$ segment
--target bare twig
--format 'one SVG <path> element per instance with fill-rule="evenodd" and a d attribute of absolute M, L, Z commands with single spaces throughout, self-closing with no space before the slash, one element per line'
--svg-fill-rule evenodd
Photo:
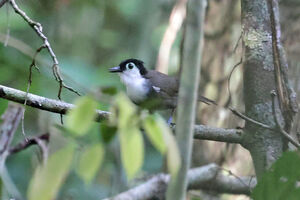
<path fill-rule="evenodd" d="M 32 138 L 30 138 L 27 140 L 25 140 L 19 143 L 13 147 L 12 146 L 9 150 L 9 154 L 14 154 L 19 152 L 33 145 L 37 144 L 37 140 L 42 140 L 46 142 L 47 144 L 49 141 L 49 133 L 46 133 Z"/>
<path fill-rule="evenodd" d="M 275 98 L 277 95 L 275 91 L 271 91 L 272 103 L 272 107 L 273 115 L 275 120 L 276 126 L 279 130 L 280 133 L 290 142 L 296 147 L 299 148 L 300 146 L 300 144 L 286 132 L 279 121 L 279 120 L 276 113 L 276 109 Z"/>
<path fill-rule="evenodd" d="M 277 131 L 275 130 L 274 129 L 274 128 L 270 126 L 257 121 L 246 116 L 235 109 L 230 107 L 227 108 L 232 112 L 232 113 L 241 118 L 253 124 L 260 126 L 260 127 L 274 131 Z"/>
<path fill-rule="evenodd" d="M 243 58 L 241 57 L 240 61 L 234 65 L 229 75 L 228 80 L 228 86 L 227 84 L 229 95 L 229 103 L 231 100 L 232 96 L 230 88 L 230 83 L 231 77 L 234 71 L 237 67 L 243 63 Z"/>
<path fill-rule="evenodd" d="M 54 76 L 56 80 L 59 84 L 59 88 L 58 97 L 61 101 L 61 96 L 62 88 L 65 88 L 75 93 L 80 96 L 80 95 L 77 91 L 70 87 L 65 84 L 62 77 L 60 73 L 59 64 L 58 60 L 49 42 L 47 37 L 45 36 L 43 32 L 43 28 L 41 24 L 32 20 L 33 19 L 29 18 L 25 12 L 19 8 L 15 1 L 16 0 L 9 0 L 10 3 L 15 12 L 21 16 L 37 34 L 43 41 L 44 42 L 42 46 L 47 49 L 51 57 L 53 62 L 52 71 Z"/>
<path fill-rule="evenodd" d="M 242 31 L 237 41 L 233 50 L 231 54 L 234 54 L 236 51 L 242 38 Z"/>
<path fill-rule="evenodd" d="M 215 164 L 211 164 L 197 168 L 188 170 L 188 189 L 191 190 L 201 189 L 214 191 L 220 193 L 243 194 L 249 195 L 252 189 L 256 184 L 256 179 L 251 177 L 247 177 L 227 176 L 219 172 L 221 168 Z M 170 176 L 166 174 L 160 174 L 153 177 L 147 181 L 142 184 L 137 186 L 114 197 L 105 200 L 116 200 L 133 199 L 137 200 L 152 199 L 163 199 L 166 191 L 167 185 L 170 180 Z"/>
<path fill-rule="evenodd" d="M 252 191 L 251 184 L 251 178 L 248 184 L 246 184 L 246 182 L 240 177 L 235 174 L 230 170 L 226 169 L 222 167 L 220 167 L 220 169 L 229 173 L 229 175 L 233 176 L 238 180 L 239 180 L 241 184 L 242 184 L 246 187 L 249 187 L 250 189 L 250 193 Z"/>

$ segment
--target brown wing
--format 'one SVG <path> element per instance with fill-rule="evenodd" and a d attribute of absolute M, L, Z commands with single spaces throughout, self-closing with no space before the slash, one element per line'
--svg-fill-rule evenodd
<path fill-rule="evenodd" d="M 156 87 L 160 88 L 160 90 L 167 94 L 171 96 L 177 96 L 178 94 L 179 81 L 178 80 L 176 77 L 171 77 L 165 74 L 161 73 L 157 71 L 152 70 L 148 70 L 147 74 L 144 75 L 144 77 L 148 79 L 150 81 L 151 85 Z"/>

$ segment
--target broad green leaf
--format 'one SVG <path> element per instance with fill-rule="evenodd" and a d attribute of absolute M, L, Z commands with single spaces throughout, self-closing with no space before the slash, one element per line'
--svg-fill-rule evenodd
<path fill-rule="evenodd" d="M 54 200 L 65 178 L 69 171 L 72 162 L 75 146 L 73 145 L 68 145 L 51 155 L 46 165 L 37 167 L 37 168 L 29 184 L 28 193 L 28 200 Z"/>
<path fill-rule="evenodd" d="M 83 96 L 85 97 L 81 97 L 76 100 L 75 105 L 76 107 L 68 112 L 66 119 L 66 128 L 72 133 L 73 133 L 78 136 L 81 136 L 87 133 L 87 132 L 92 125 L 94 117 L 95 117 L 95 112 L 97 105 L 97 104 L 94 100 L 87 96 Z"/>
<path fill-rule="evenodd" d="M 90 146 L 82 152 L 79 158 L 79 161 L 78 166 L 76 169 L 76 171 L 80 177 L 84 180 L 86 184 L 90 183 L 91 181 L 94 177 L 97 171 L 101 165 L 103 160 L 104 154 L 105 153 L 104 149 L 100 143 L 98 143 Z"/>
<path fill-rule="evenodd" d="M 116 113 L 118 117 L 118 123 L 117 121 L 118 130 L 120 135 L 121 155 L 122 163 L 125 169 L 127 175 L 129 179 L 133 178 L 137 172 L 141 169 L 143 163 L 144 155 L 144 147 L 143 138 L 141 133 L 139 129 L 139 119 L 136 110 L 137 110 L 135 106 L 128 98 L 124 93 L 120 93 L 120 94 L 116 96 L 116 100 L 115 105 L 117 111 Z"/>
<path fill-rule="evenodd" d="M 143 122 L 143 126 L 145 130 L 146 135 L 147 135 L 151 142 L 158 151 L 160 151 L 161 155 L 165 153 L 167 148 L 164 140 L 164 127 L 162 127 L 162 123 L 158 121 L 162 119 L 157 115 L 150 115 L 146 117 Z"/>
<path fill-rule="evenodd" d="M 294 200 L 299 200 L 300 194 L 300 152 L 298 151 L 296 152 L 286 152 L 272 165 L 271 169 L 267 171 L 259 181 L 252 194 L 252 198 L 255 200 L 279 200 L 283 199 Z"/>
<path fill-rule="evenodd" d="M 135 122 L 134 118 L 137 118 L 136 111 L 136 107 L 128 98 L 124 93 L 121 93 L 116 96 L 116 102 L 118 117 L 118 128 L 122 128 L 121 129 L 128 126 L 133 126 L 131 125 Z"/>
<path fill-rule="evenodd" d="M 143 163 L 144 157 L 144 147 L 142 135 L 139 130 L 139 129 L 134 127 L 134 128 L 121 129 L 120 132 L 121 155 L 122 162 L 124 166 L 127 175 L 129 179 L 133 178 L 136 174 L 141 168 Z"/>
<path fill-rule="evenodd" d="M 104 143 L 109 143 L 114 137 L 116 135 L 117 127 L 112 125 L 108 124 L 108 122 L 102 122 L 100 125 L 100 127 L 101 137 Z"/>

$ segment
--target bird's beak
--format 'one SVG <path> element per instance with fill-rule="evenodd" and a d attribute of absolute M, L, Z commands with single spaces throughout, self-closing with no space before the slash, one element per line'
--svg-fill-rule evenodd
<path fill-rule="evenodd" d="M 115 66 L 117 67 L 113 67 L 108 70 L 112 73 L 118 72 L 122 72 L 120 66 Z"/>

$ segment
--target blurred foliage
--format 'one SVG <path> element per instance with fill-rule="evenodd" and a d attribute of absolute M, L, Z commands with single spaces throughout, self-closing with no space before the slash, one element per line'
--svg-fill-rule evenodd
<path fill-rule="evenodd" d="M 56 53 L 65 82 L 83 94 L 97 97 L 97 109 L 108 110 L 112 100 L 101 97 L 113 94 L 123 89 L 118 77 L 108 73 L 108 68 L 118 65 L 120 61 L 129 57 L 137 57 L 146 61 L 148 67 L 154 67 L 155 59 L 163 32 L 166 26 L 171 8 L 171 1 L 167 0 L 142 1 L 136 0 L 90 0 L 86 1 L 72 0 L 37 1 L 33 0 L 17 1 L 19 7 L 25 11 L 29 17 L 42 24 L 43 30 Z M 82 108 L 71 113 L 71 118 L 64 118 L 66 125 L 76 135 L 72 136 L 65 129 L 60 126 L 60 116 L 31 108 L 27 108 L 25 116 L 25 128 L 27 136 L 32 136 L 46 132 L 50 132 L 51 136 L 50 145 L 50 154 L 55 156 L 58 149 L 65 148 L 71 140 L 76 142 L 77 146 L 74 155 L 74 162 L 69 170 L 71 174 L 61 181 L 62 189 L 58 194 L 58 199 L 72 198 L 77 199 L 92 199 L 110 196 L 126 188 L 127 183 L 123 170 L 119 165 L 119 155 L 115 137 L 110 133 L 116 129 L 113 125 L 108 132 L 109 123 L 94 123 L 80 124 L 84 121 L 90 121 L 91 116 L 82 117 L 95 107 L 93 102 L 89 108 L 90 100 L 81 99 Z M 0 84 L 23 90 L 27 88 L 28 71 L 33 53 L 42 43 L 35 33 L 10 7 L 6 5 L 0 9 Z M 39 178 L 35 174 L 39 156 L 36 146 L 8 158 L 7 163 L 9 171 L 18 188 L 24 196 L 27 192 L 29 183 L 31 188 Z M 58 90 L 58 84 L 54 79 L 51 69 L 52 63 L 47 51 L 43 50 L 37 57 L 37 65 L 40 69 L 40 73 L 33 71 L 33 82 L 29 92 L 51 98 L 56 98 Z M 144 141 L 146 154 L 144 158 L 143 171 L 159 172 L 162 165 L 162 156 L 147 141 Z M 72 102 L 77 96 L 64 89 L 63 94 L 63 101 Z M 7 101 L 0 99 L 0 115 L 7 108 Z M 12 144 L 15 144 L 23 140 L 19 129 Z M 34 199 L 33 195 L 29 191 L 28 195 Z M 154 14 L 156 21 L 152 23 Z M 108 137 L 112 137 L 110 141 L 106 141 Z M 94 157 L 98 154 L 97 158 L 89 158 L 90 156 Z M 3 45 L 7 39 L 7 46 Z M 84 165 L 87 161 L 91 165 Z M 100 169 L 100 163 L 104 163 Z M 76 170 L 70 170 L 73 166 Z M 30 181 L 33 176 L 35 180 Z"/>
<path fill-rule="evenodd" d="M 129 174 L 137 176 L 149 173 L 161 172 L 164 162 L 162 154 L 167 154 L 170 169 L 175 173 L 178 160 L 174 140 L 167 130 L 162 119 L 156 115 L 144 115 L 133 108 L 134 118 L 123 119 L 123 124 L 116 124 L 109 121 L 99 124 L 87 120 L 92 117 L 88 111 L 94 109 L 109 110 L 115 94 L 124 89 L 117 76 L 109 74 L 107 68 L 118 65 L 122 59 L 134 57 L 144 60 L 147 68 L 154 68 L 156 57 L 162 37 L 167 26 L 174 0 L 51 0 L 28 0 L 16 2 L 33 20 L 40 22 L 43 26 L 43 30 L 52 46 L 60 63 L 60 68 L 66 83 L 88 97 L 79 98 L 75 103 L 81 108 L 70 113 L 71 117 L 63 118 L 67 126 L 61 126 L 59 115 L 31 108 L 26 108 L 25 119 L 25 131 L 28 136 L 33 136 L 47 132 L 51 134 L 49 148 L 49 163 L 43 167 L 39 165 L 40 155 L 37 147 L 32 147 L 8 158 L 7 167 L 11 176 L 21 193 L 35 200 L 42 191 L 45 198 L 68 199 L 97 199 L 113 195 L 127 189 L 130 185 L 125 174 L 130 170 Z M 214 0 L 209 2 L 205 29 L 207 34 L 217 32 L 223 28 L 224 24 L 228 24 L 226 31 L 214 39 L 206 39 L 205 44 L 200 88 L 204 95 L 217 100 L 222 105 L 228 103 L 227 77 L 233 66 L 241 58 L 239 53 L 231 54 L 240 34 L 240 8 L 235 0 Z M 31 56 L 43 43 L 33 30 L 8 6 L 0 8 L 0 84 L 26 91 L 29 65 L 32 61 Z M 194 147 L 194 165 L 198 166 L 209 162 L 218 162 L 219 157 L 229 154 L 232 158 L 225 165 L 232 166 L 243 174 L 254 173 L 248 153 L 242 152 L 234 153 L 238 147 L 233 145 L 225 149 L 223 144 L 198 142 Z M 33 71 L 33 82 L 29 92 L 51 98 L 57 98 L 58 84 L 54 79 L 51 69 L 52 63 L 47 51 L 43 50 L 37 57 L 37 65 L 41 72 Z M 199 121 L 216 126 L 229 127 L 241 126 L 240 121 L 231 116 L 220 107 L 220 112 L 213 112 L 214 107 L 202 106 L 200 111 L 201 117 Z M 231 81 L 232 105 L 241 110 L 243 109 L 241 84 L 242 68 L 236 68 Z M 171 52 L 169 71 L 174 72 L 178 67 L 179 48 L 182 34 L 179 32 Z M 130 156 L 138 156 L 139 160 L 127 160 L 129 156 L 120 155 L 120 148 L 125 145 L 131 146 Z M 63 100 L 72 103 L 77 96 L 63 89 Z M 13 146 L 24 139 L 19 128 L 13 142 Z M 0 115 L 7 108 L 7 101 L 0 99 Z M 46 185 L 38 183 L 49 174 L 53 174 Z M 124 166 L 125 161 L 136 164 L 135 169 Z M 55 182 L 51 191 L 44 191 L 51 181 Z M 9 199 L 9 195 L 1 190 L 2 199 Z M 141 125 L 146 130 L 145 137 L 140 132 Z M 132 145 L 126 137 L 136 137 Z M 57 174 L 52 172 L 54 161 L 57 168 Z M 266 186 L 276 192 L 267 180 Z M 261 186 L 258 186 L 255 194 L 260 194 Z M 231 19 L 230 23 L 224 23 L 224 19 Z M 290 165 L 280 165 L 285 170 Z M 124 102 L 119 102 L 119 108 L 123 107 Z M 75 145 L 74 149 L 69 147 L 70 143 Z M 137 150 L 144 151 L 143 157 Z M 240 45 L 236 52 L 241 52 Z M 291 160 L 286 161 L 292 165 Z M 120 109 L 115 105 L 114 109 Z M 3 45 L 7 41 L 7 46 Z"/>
<path fill-rule="evenodd" d="M 294 152 L 285 152 L 272 166 L 263 176 L 256 187 L 253 191 L 252 198 L 255 200 L 278 200 L 285 199 L 294 200 L 298 200 L 300 196 L 300 173 L 299 169 L 300 163 L 300 154 L 299 150 Z"/>

